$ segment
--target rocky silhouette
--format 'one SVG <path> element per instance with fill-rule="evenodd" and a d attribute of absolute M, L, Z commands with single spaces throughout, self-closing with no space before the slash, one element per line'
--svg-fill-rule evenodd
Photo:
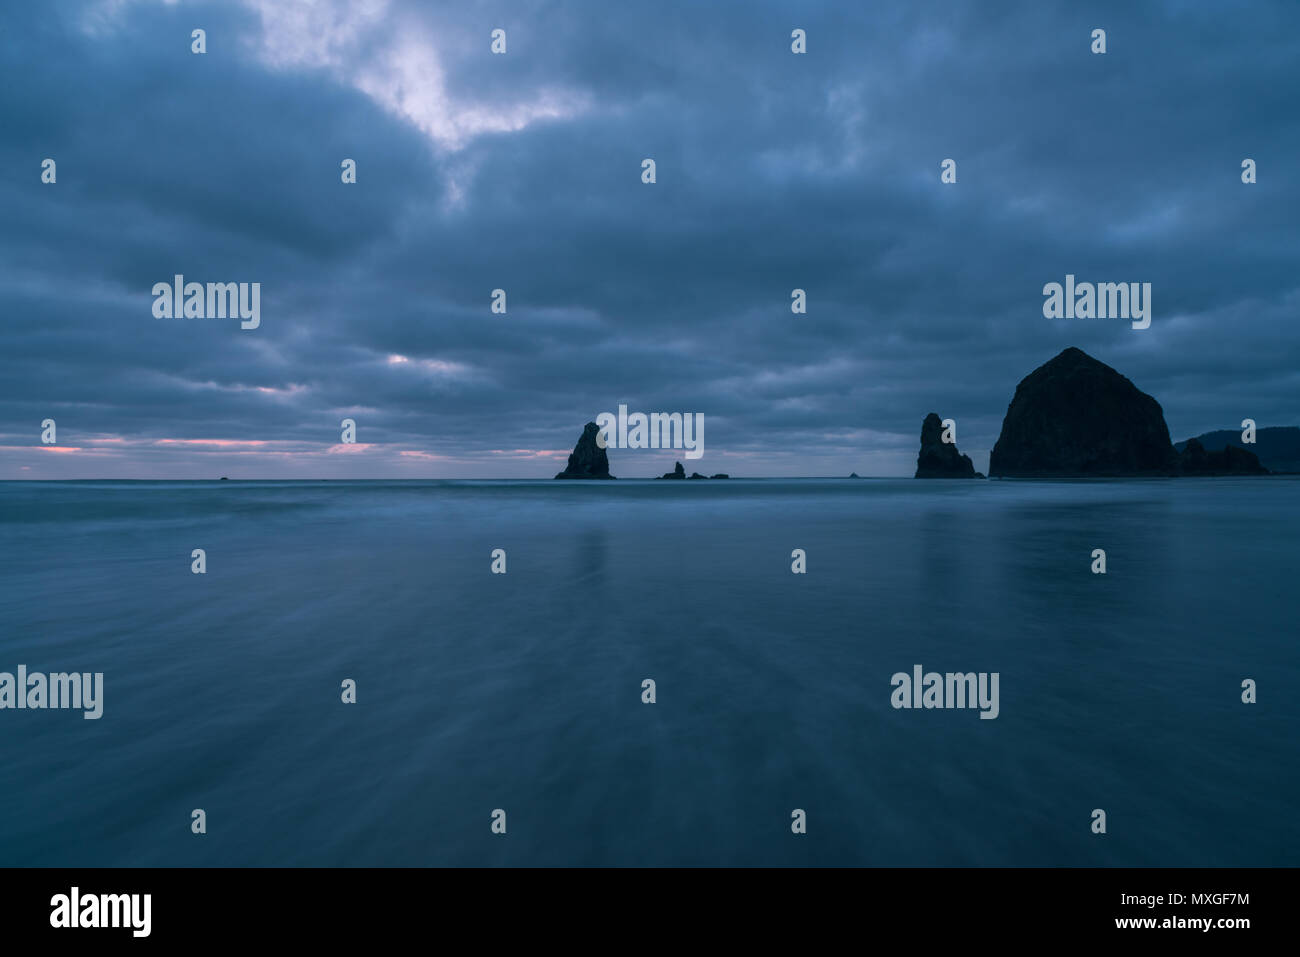
<path fill-rule="evenodd" d="M 1272 426 L 1257 429 L 1254 444 L 1243 443 L 1241 430 L 1221 430 L 1207 433 L 1194 437 L 1205 449 L 1216 449 L 1231 446 L 1253 453 L 1258 459 L 1261 466 L 1271 472 L 1300 472 L 1300 428 L 1293 426 L 1281 427 Z M 1175 443 L 1175 447 L 1181 454 L 1191 440 Z"/>
<path fill-rule="evenodd" d="M 969 457 L 959 452 L 955 444 L 942 441 L 943 428 L 942 421 L 938 415 L 932 412 L 924 419 L 921 432 L 921 445 L 918 457 L 915 478 L 984 478 L 982 474 L 976 472 Z"/>
<path fill-rule="evenodd" d="M 1239 446 L 1227 445 L 1220 451 L 1207 451 L 1198 439 L 1193 438 L 1186 442 L 1179 458 L 1180 472 L 1185 475 L 1251 475 L 1268 474 L 1269 470 L 1261 466 L 1260 459 L 1253 453 Z"/>
<path fill-rule="evenodd" d="M 616 478 L 609 473 L 609 464 L 606 450 L 600 447 L 597 442 L 599 428 L 595 422 L 589 422 L 585 426 L 582 434 L 569 458 L 565 470 L 556 475 L 555 479 L 598 479 L 611 480 Z"/>
<path fill-rule="evenodd" d="M 657 479 L 678 480 L 697 480 L 720 479 L 728 479 L 729 475 L 725 473 L 718 473 L 711 476 L 707 476 L 695 471 L 688 477 L 685 472 L 684 468 L 680 462 L 676 462 L 674 471 L 657 477 Z"/>
<path fill-rule="evenodd" d="M 1005 415 L 1000 435 L 990 457 L 989 475 L 997 477 L 1101 477 L 1179 475 L 1179 463 L 1159 403 L 1115 370 L 1071 346 L 1021 380 Z"/>

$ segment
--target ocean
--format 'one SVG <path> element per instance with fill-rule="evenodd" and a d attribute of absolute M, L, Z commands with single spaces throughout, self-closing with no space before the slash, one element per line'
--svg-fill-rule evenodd
<path fill-rule="evenodd" d="M 118 482 L 0 483 L 0 672 L 103 672 L 102 718 L 87 721 L 78 710 L 0 709 L 0 866 L 958 865 L 1207 866 L 1300 865 L 1300 662 L 1296 629 L 1300 552 L 1300 479 L 1278 477 L 1076 482 L 862 480 Z M 971 708 L 893 708 L 892 675 L 924 671 L 999 674 L 997 718 Z M 205 550 L 206 574 L 191 573 L 193 549 Z M 1257 682 L 1257 704 L 1242 703 L 1244 680 Z M 493 549 L 505 550 L 506 574 L 493 574 Z M 792 574 L 793 550 L 803 549 L 806 574 Z M 203 809 L 207 833 L 192 833 L 193 810 Z M 1106 574 L 1092 573 L 1096 548 L 1106 551 Z M 355 681 L 356 703 L 342 702 L 344 680 Z M 1093 833 L 1095 809 L 1105 810 L 1106 833 Z M 806 817 L 806 834 L 791 831 L 796 809 Z M 643 702 L 644 680 L 654 680 L 655 703 Z"/>

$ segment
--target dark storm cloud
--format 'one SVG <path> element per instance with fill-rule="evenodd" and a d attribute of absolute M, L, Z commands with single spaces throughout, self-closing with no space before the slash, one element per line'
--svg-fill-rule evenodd
<path fill-rule="evenodd" d="M 634 410 L 704 412 L 707 467 L 752 474 L 910 471 L 921 417 L 932 409 L 959 420 L 959 443 L 981 466 L 1017 381 L 1066 345 L 1081 345 L 1160 399 L 1176 438 L 1254 418 L 1262 425 L 1297 423 L 1295 226 L 1300 10 L 1287 5 L 1115 5 L 1086 11 L 1067 3 L 894 5 L 676 4 L 621 8 L 591 4 L 480 4 L 467 11 L 394 3 L 372 18 L 345 5 L 168 5 L 124 2 L 5 13 L 0 101 L 0 250 L 0 478 L 82 475 L 549 475 L 555 463 L 531 453 L 568 449 L 585 421 L 624 402 Z M 1069 272 L 1083 280 L 1152 282 L 1155 319 L 1144 332 L 1116 320 L 1045 320 L 1040 289 Z M 180 272 L 193 281 L 260 281 L 263 325 L 247 332 L 230 320 L 155 320 L 150 288 Z M 670 467 L 672 454 L 615 452 L 616 473 L 647 476 Z M 68 455 L 33 448 L 44 417 L 56 418 Z M 343 416 L 356 417 L 364 450 L 333 450 Z M 808 290 L 809 315 L 790 314 L 792 288 Z M 808 55 L 789 53 L 792 28 L 808 30 Z M 1240 161 L 1258 160 L 1260 183 L 1241 185 Z M 58 160 L 58 184 L 38 182 L 43 157 Z M 339 183 L 342 158 L 358 160 L 358 184 Z M 1107 29 L 1109 53 L 1089 53 L 1092 28 Z M 939 184 L 939 162 L 957 160 L 958 184 Z M 489 314 L 489 294 L 506 289 L 509 314 Z M 507 29 L 508 54 L 488 52 L 493 28 Z M 207 30 L 208 54 L 189 53 L 192 28 Z M 658 183 L 640 183 L 642 158 L 657 160 Z"/>

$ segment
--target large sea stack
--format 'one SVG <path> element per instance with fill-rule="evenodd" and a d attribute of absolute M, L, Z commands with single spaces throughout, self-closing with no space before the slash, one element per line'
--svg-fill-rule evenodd
<path fill-rule="evenodd" d="M 1000 436 L 990 456 L 989 475 L 996 477 L 1078 477 L 1155 476 L 1179 474 L 1179 463 L 1159 403 L 1115 370 L 1071 346 L 1020 381 L 1005 416 Z"/>
<path fill-rule="evenodd" d="M 609 472 L 607 451 L 596 442 L 600 430 L 596 423 L 590 422 L 585 425 L 584 430 L 568 460 L 566 469 L 555 476 L 556 479 L 615 479 Z"/>
<path fill-rule="evenodd" d="M 923 422 L 915 478 L 984 478 L 981 474 L 976 472 L 969 457 L 960 453 L 954 443 L 945 443 L 942 439 L 944 429 L 942 421 L 938 415 L 932 412 L 927 415 Z"/>

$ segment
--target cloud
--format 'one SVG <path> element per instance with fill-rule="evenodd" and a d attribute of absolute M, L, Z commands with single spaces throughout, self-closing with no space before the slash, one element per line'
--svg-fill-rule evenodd
<path fill-rule="evenodd" d="M 262 29 L 253 42 L 259 58 L 273 68 L 283 70 L 319 70 L 369 96 L 378 106 L 416 126 L 441 150 L 456 151 L 481 134 L 518 132 L 539 121 L 569 119 L 589 108 L 590 98 L 582 91 L 555 86 L 519 91 L 507 102 L 455 97 L 449 89 L 435 32 L 428 24 L 382 0 L 359 3 L 348 0 L 326 0 L 316 3 L 286 3 L 281 0 L 248 0 L 247 5 L 259 15 Z M 484 54 L 490 56 L 487 33 L 480 38 Z"/>
<path fill-rule="evenodd" d="M 1084 21 L 1068 3 L 829 4 L 797 9 L 773 2 L 620 6 L 577 4 L 264 3 L 226 5 L 120 2 L 9 12 L 0 39 L 0 209 L 0 476 L 547 476 L 596 414 L 618 408 L 705 413 L 709 439 L 702 470 L 750 474 L 911 473 L 922 417 L 931 410 L 958 419 L 962 446 L 981 468 L 1017 381 L 1068 344 L 1088 349 L 1160 400 L 1176 439 L 1252 417 L 1262 424 L 1300 423 L 1294 363 L 1300 185 L 1286 171 L 1300 148 L 1300 11 L 1284 5 L 1102 5 Z M 1146 333 L 1115 323 L 1043 319 L 1041 287 L 1068 274 L 1096 281 L 1151 281 L 1156 315 Z M 179 272 L 197 281 L 261 282 L 262 325 L 152 318 L 149 288 Z M 618 451 L 614 474 L 651 476 L 671 469 L 673 457 Z M 42 454 L 38 423 L 49 416 L 74 454 Z M 365 444 L 337 451 L 342 418 L 355 417 Z M 1094 18 L 1108 27 L 1109 54 L 1087 52 Z M 791 26 L 808 30 L 809 53 L 789 53 Z M 1259 184 L 1239 183 L 1242 157 L 1258 160 Z M 42 158 L 58 159 L 58 184 L 39 183 Z M 490 30 L 507 29 L 509 53 L 490 54 Z M 208 30 L 208 54 L 189 53 L 194 27 Z M 807 290 L 808 315 L 790 313 L 790 291 Z M 958 183 L 939 183 L 939 162 L 957 160 Z M 642 158 L 657 159 L 658 183 L 640 183 Z M 357 160 L 357 184 L 340 183 L 342 159 Z M 488 309 L 494 288 L 508 291 L 506 315 Z"/>

